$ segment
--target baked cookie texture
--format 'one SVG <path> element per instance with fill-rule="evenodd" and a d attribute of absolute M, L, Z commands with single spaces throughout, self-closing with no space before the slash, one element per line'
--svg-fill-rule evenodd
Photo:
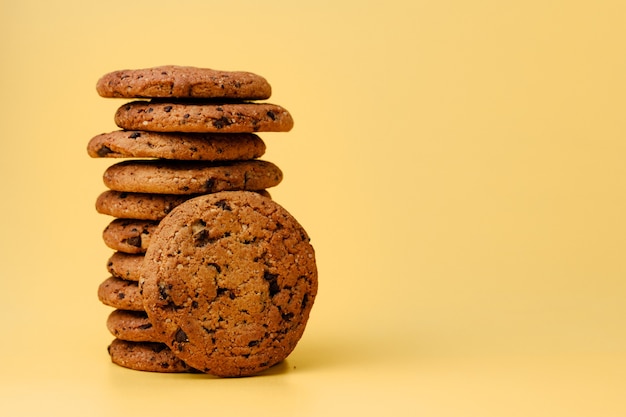
<path fill-rule="evenodd" d="M 116 309 L 111 312 L 107 320 L 107 327 L 113 336 L 122 340 L 140 342 L 157 342 L 159 341 L 152 324 L 144 311 L 137 311 Z"/>
<path fill-rule="evenodd" d="M 159 158 L 181 160 L 225 161 L 254 159 L 260 157 L 265 153 L 266 145 L 260 137 L 251 133 L 230 134 L 214 133 L 165 133 L 142 131 L 132 131 L 120 130 L 95 136 L 89 141 L 87 149 L 89 155 L 94 158 Z"/>
<path fill-rule="evenodd" d="M 134 370 L 151 372 L 174 373 L 197 372 L 175 356 L 165 344 L 154 342 L 138 342 L 126 341 L 119 339 L 114 339 L 107 349 L 113 363 Z"/>
<path fill-rule="evenodd" d="M 96 212 L 114 217 L 102 233 L 103 242 L 114 251 L 105 265 L 110 276 L 98 285 L 98 299 L 112 310 L 105 325 L 115 338 L 107 349 L 113 363 L 130 369 L 154 372 L 202 372 L 223 377 L 252 376 L 284 360 L 293 350 L 304 332 L 317 292 L 318 284 L 314 250 L 304 229 L 293 216 L 272 199 L 267 189 L 279 185 L 284 177 L 278 165 L 260 159 L 267 150 L 259 132 L 289 132 L 294 124 L 291 114 L 279 105 L 258 101 L 270 98 L 271 88 L 265 78 L 252 73 L 170 65 L 151 68 L 114 71 L 97 80 L 96 90 L 102 97 L 130 99 L 118 108 L 113 118 L 120 130 L 96 135 L 87 143 L 87 153 L 91 158 L 123 159 L 110 165 L 102 175 L 106 190 L 96 198 Z"/>
<path fill-rule="evenodd" d="M 107 225 L 103 233 L 103 240 L 108 247 L 117 251 L 133 254 L 138 254 L 145 253 L 149 245 L 152 234 L 158 225 L 158 221 L 130 219 L 115 219 Z"/>
<path fill-rule="evenodd" d="M 184 66 L 165 65 L 151 68 L 123 70 L 114 71 L 104 75 L 97 82 L 96 89 L 100 96 L 110 98 L 226 98 L 251 100 L 256 99 L 268 99 L 271 94 L 271 87 L 265 78 L 253 73 L 241 71 L 226 71 Z"/>
<path fill-rule="evenodd" d="M 261 160 L 237 161 L 226 163 L 216 164 L 208 162 L 188 162 L 169 160 L 128 160 L 113 165 L 107 168 L 103 176 L 104 184 L 111 190 L 126 192 L 187 195 L 192 194 L 205 194 L 228 190 L 261 190 L 279 185 L 283 178 L 283 173 L 275 164 Z"/>
<path fill-rule="evenodd" d="M 114 277 L 126 280 L 135 281 L 139 281 L 141 272 L 140 269 L 144 259 L 144 254 L 130 254 L 118 251 L 113 253 L 107 262 L 107 271 Z"/>
<path fill-rule="evenodd" d="M 124 310 L 143 311 L 144 309 L 142 296 L 137 282 L 122 279 L 111 276 L 102 282 L 98 288 L 98 297 L 101 302 L 106 305 L 118 309 Z"/>
<path fill-rule="evenodd" d="M 281 106 L 268 103 L 216 103 L 166 102 L 154 101 L 135 101 L 125 104 L 118 108 L 114 118 L 118 127 L 127 130 L 144 130 L 156 132 L 240 133 L 267 132 L 286 132 L 292 129 L 294 122 L 289 112 Z"/>
<path fill-rule="evenodd" d="M 194 195 L 178 195 L 124 192 L 109 190 L 100 194 L 96 201 L 96 209 L 99 213 L 113 216 L 119 218 L 150 220 L 159 220 L 163 218 L 175 207 L 193 196 Z"/>
<path fill-rule="evenodd" d="M 175 355 L 194 368 L 214 375 L 228 377 L 252 375 L 277 364 L 288 356 L 301 338 L 317 294 L 318 285 L 314 251 L 306 232 L 293 216 L 274 201 L 250 192 L 222 192 L 194 198 L 175 208 L 159 225 L 145 256 L 140 283 L 145 309 L 162 342 L 166 343 Z"/>

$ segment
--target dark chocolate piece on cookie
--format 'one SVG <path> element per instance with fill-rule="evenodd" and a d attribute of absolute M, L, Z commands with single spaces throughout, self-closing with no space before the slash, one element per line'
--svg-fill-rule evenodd
<path fill-rule="evenodd" d="M 106 245 L 114 250 L 132 254 L 136 254 L 145 253 L 150 242 L 151 236 L 159 221 L 132 219 L 115 219 L 103 230 L 103 239 Z"/>

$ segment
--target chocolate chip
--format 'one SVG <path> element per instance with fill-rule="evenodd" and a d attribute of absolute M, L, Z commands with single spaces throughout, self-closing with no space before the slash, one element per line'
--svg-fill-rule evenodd
<path fill-rule="evenodd" d="M 192 236 L 193 242 L 195 247 L 202 247 L 206 246 L 209 241 L 209 232 L 206 226 L 206 222 L 201 219 L 197 219 L 191 224 Z"/>
<path fill-rule="evenodd" d="M 118 299 L 121 300 L 125 299 L 125 293 L 121 292 L 119 292 L 117 296 Z"/>
<path fill-rule="evenodd" d="M 294 317 L 294 313 L 290 313 L 292 312 L 288 313 L 283 313 L 282 315 L 282 319 L 285 321 L 289 321 Z"/>
<path fill-rule="evenodd" d="M 208 192 L 213 192 L 214 190 L 215 185 L 216 181 L 214 178 L 209 178 L 205 183 L 205 190 Z"/>
<path fill-rule="evenodd" d="M 151 350 L 156 353 L 158 353 L 166 349 L 166 345 L 161 343 L 155 343 L 151 346 Z"/>
<path fill-rule="evenodd" d="M 169 295 L 166 288 L 162 286 L 159 286 L 159 295 L 161 300 L 166 300 L 168 299 Z"/>
<path fill-rule="evenodd" d="M 215 206 L 216 206 L 223 210 L 228 211 L 232 211 L 231 207 L 229 205 L 226 200 L 221 200 L 217 202 L 216 201 Z"/>
<path fill-rule="evenodd" d="M 277 282 L 278 275 L 276 274 L 268 273 L 270 272 L 266 271 L 265 270 L 263 278 L 269 283 L 269 293 L 272 298 L 275 295 L 279 292 L 280 292 L 280 288 Z"/>
<path fill-rule="evenodd" d="M 98 148 L 97 155 L 100 157 L 104 157 L 108 155 L 108 154 L 115 153 L 108 147 L 103 145 L 99 150 Z"/>
<path fill-rule="evenodd" d="M 172 110 L 172 106 L 166 106 L 165 108 L 164 106 L 164 110 L 167 114 L 168 113 Z"/>
<path fill-rule="evenodd" d="M 140 325 L 138 329 L 145 330 L 152 328 L 152 324 L 151 323 L 147 323 L 147 324 Z"/>
<path fill-rule="evenodd" d="M 188 336 L 186 334 L 181 328 L 179 328 L 176 333 L 175 336 L 175 341 L 179 343 L 185 343 L 189 342 Z"/>
<path fill-rule="evenodd" d="M 264 272 L 264 276 L 263 278 L 268 281 L 272 281 L 276 280 L 278 276 L 277 274 L 273 274 L 268 271 L 266 271 Z"/>
<path fill-rule="evenodd" d="M 134 139 L 135 139 L 141 136 L 141 133 L 139 132 L 132 132 L 129 136 L 129 138 Z"/>
<path fill-rule="evenodd" d="M 260 344 L 260 341 L 258 340 L 253 340 L 248 343 L 248 347 L 252 347 L 256 346 Z"/>
<path fill-rule="evenodd" d="M 232 124 L 232 123 L 229 119 L 225 117 L 221 117 L 220 119 L 215 120 L 212 122 L 213 126 L 217 128 L 217 129 L 221 129 Z"/>
<path fill-rule="evenodd" d="M 276 118 L 275 114 L 271 111 L 267 111 L 267 113 L 266 113 L 268 117 L 270 117 L 273 121 L 277 119 Z"/>
<path fill-rule="evenodd" d="M 126 240 L 126 243 L 129 245 L 140 248 L 142 246 L 141 237 L 142 236 L 135 236 Z"/>

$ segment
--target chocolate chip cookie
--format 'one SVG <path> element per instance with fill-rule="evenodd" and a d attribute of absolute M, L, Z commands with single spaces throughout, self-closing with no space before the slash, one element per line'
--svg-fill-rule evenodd
<path fill-rule="evenodd" d="M 156 160 L 129 160 L 112 165 L 105 172 L 103 178 L 105 184 L 109 189 L 125 192 L 169 194 L 204 194 L 227 190 L 261 190 L 278 185 L 282 180 L 282 171 L 273 163 L 261 160 L 240 161 L 219 163 L 182 161 Z"/>
<path fill-rule="evenodd" d="M 109 190 L 100 194 L 96 201 L 96 208 L 97 212 L 119 218 L 150 220 L 159 220 L 166 216 L 174 207 L 180 204 L 194 195 L 181 195 L 138 193 L 124 192 Z"/>
<path fill-rule="evenodd" d="M 145 253 L 150 242 L 151 235 L 158 225 L 158 221 L 130 219 L 115 219 L 103 230 L 103 239 L 106 245 L 112 249 L 131 254 L 136 254 Z"/>
<path fill-rule="evenodd" d="M 97 83 L 96 89 L 100 96 L 110 98 L 221 98 L 244 99 L 268 99 L 271 94 L 271 87 L 265 78 L 250 72 L 238 71 L 225 71 L 187 66 L 178 66 L 169 65 L 150 68 L 112 71 L 100 78 Z"/>
<path fill-rule="evenodd" d="M 114 277 L 132 281 L 139 281 L 141 270 L 140 269 L 144 259 L 144 254 L 130 254 L 117 251 L 107 260 L 107 270 Z"/>
<path fill-rule="evenodd" d="M 140 285 L 144 301 L 143 305 L 161 341 L 167 344 L 175 355 L 197 370 L 219 376 L 242 376 L 255 374 L 280 362 L 294 349 L 304 330 L 317 294 L 317 273 L 314 250 L 304 229 L 285 209 L 273 201 L 254 193 L 237 191 L 216 193 L 193 198 L 178 206 L 160 223 L 145 256 Z"/>
<path fill-rule="evenodd" d="M 267 148 L 261 138 L 252 133 L 234 133 L 230 134 L 214 133 L 168 133 L 129 131 L 122 130 L 98 135 L 92 138 L 88 144 L 87 151 L 90 156 L 96 158 L 158 158 L 184 160 L 197 160 L 218 161 L 254 159 L 262 156 Z"/>
<path fill-rule="evenodd" d="M 109 314 L 107 321 L 107 327 L 113 336 L 119 339 L 128 341 L 143 342 L 159 342 L 158 337 L 155 332 L 152 324 L 144 311 L 137 311 L 116 309 Z"/>
<path fill-rule="evenodd" d="M 210 132 L 224 133 L 283 132 L 289 131 L 293 126 L 293 120 L 289 112 L 281 106 L 268 103 L 226 103 L 166 102 L 151 100 L 153 101 L 135 101 L 122 105 L 116 112 L 114 119 L 118 127 L 127 130 L 134 130 L 158 132 L 197 132 L 201 133 Z"/>
<path fill-rule="evenodd" d="M 138 342 L 126 341 L 119 339 L 114 339 L 107 349 L 113 363 L 129 369 L 152 372 L 171 373 L 197 372 L 175 356 L 165 344 L 154 342 Z"/>
<path fill-rule="evenodd" d="M 139 290 L 138 282 L 125 280 L 114 277 L 109 277 L 98 286 L 98 298 L 105 305 L 119 309 L 126 310 L 140 311 L 144 310 L 143 303 L 143 298 Z"/>

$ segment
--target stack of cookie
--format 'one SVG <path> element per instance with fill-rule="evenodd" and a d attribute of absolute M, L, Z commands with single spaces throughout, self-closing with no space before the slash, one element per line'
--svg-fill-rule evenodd
<path fill-rule="evenodd" d="M 121 105 L 114 116 L 120 130 L 95 136 L 88 144 L 88 155 L 97 158 L 125 158 L 104 171 L 104 182 L 108 189 L 97 198 L 96 211 L 115 217 L 103 232 L 104 243 L 114 251 L 106 266 L 111 276 L 98 286 L 99 301 L 114 308 L 106 323 L 115 338 L 108 349 L 113 362 L 132 369 L 161 372 L 199 371 L 221 376 L 242 376 L 255 374 L 281 361 L 293 350 L 305 327 L 318 288 L 314 252 L 306 232 L 287 211 L 271 199 L 266 189 L 280 184 L 283 172 L 271 162 L 259 160 L 266 147 L 258 132 L 288 132 L 294 124 L 289 112 L 280 106 L 259 101 L 269 98 L 272 89 L 264 78 L 248 72 L 231 72 L 189 67 L 167 66 L 146 69 L 117 71 L 105 75 L 97 82 L 97 91 L 102 97 L 138 99 Z"/>

